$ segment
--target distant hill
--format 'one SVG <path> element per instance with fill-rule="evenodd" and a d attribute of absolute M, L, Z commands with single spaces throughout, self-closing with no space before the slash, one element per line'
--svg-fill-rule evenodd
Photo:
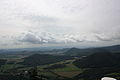
<path fill-rule="evenodd" d="M 120 52 L 120 45 L 116 45 L 112 46 L 102 47 L 112 52 Z"/>
<path fill-rule="evenodd" d="M 102 51 L 100 50 L 104 48 L 93 48 L 81 49 L 76 48 L 72 48 L 70 49 L 63 54 L 67 55 L 80 57 L 83 56 L 87 56 L 97 52 Z"/>
<path fill-rule="evenodd" d="M 100 51 L 102 50 L 100 49 L 105 49 L 113 53 L 120 52 L 120 45 L 117 45 L 113 46 L 102 47 L 92 48 L 88 48 L 82 49 L 76 48 L 72 48 L 63 53 L 63 54 L 67 55 L 76 56 L 78 57 L 92 55 L 90 54 L 96 53 Z"/>
<path fill-rule="evenodd" d="M 104 49 L 100 49 L 102 50 L 93 54 L 83 58 L 75 61 L 74 64 L 79 67 L 82 68 L 96 68 L 111 67 L 116 67 L 120 66 L 120 61 L 119 63 L 120 57 L 120 53 L 113 54 L 110 52 Z"/>
<path fill-rule="evenodd" d="M 76 48 L 72 48 L 70 49 L 64 53 L 62 53 L 66 55 L 70 55 L 74 56 L 80 53 L 82 54 L 80 49 Z"/>
<path fill-rule="evenodd" d="M 24 65 L 31 66 L 35 66 L 42 65 L 49 64 L 61 61 L 71 59 L 73 58 L 69 56 L 56 55 L 42 54 L 34 54 L 32 55 L 23 59 L 25 60 L 21 63 L 19 63 Z"/>

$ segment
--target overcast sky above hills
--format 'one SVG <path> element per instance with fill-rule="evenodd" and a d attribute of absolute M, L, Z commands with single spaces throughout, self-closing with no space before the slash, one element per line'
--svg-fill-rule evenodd
<path fill-rule="evenodd" d="M 120 42 L 120 4 L 119 6 L 120 0 L 0 0 L 0 48 L 19 48 L 28 47 L 49 46 L 62 46 L 66 45 L 71 46 L 97 46 L 119 44 Z"/>

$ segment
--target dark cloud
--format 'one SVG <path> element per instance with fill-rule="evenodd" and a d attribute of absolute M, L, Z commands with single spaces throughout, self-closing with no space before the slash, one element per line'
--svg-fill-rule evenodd
<path fill-rule="evenodd" d="M 104 37 L 104 38 L 96 35 L 96 38 L 100 41 L 112 41 L 113 39 L 112 38 L 108 38 Z"/>
<path fill-rule="evenodd" d="M 114 34 L 104 35 L 105 36 L 101 35 L 103 36 L 97 35 L 94 36 L 100 41 L 113 41 L 120 40 L 120 36 L 119 33 L 115 33 L 117 34 Z"/>
<path fill-rule="evenodd" d="M 36 32 L 28 31 L 27 33 L 23 34 L 22 33 L 22 37 L 20 41 L 19 39 L 20 42 L 25 42 L 35 44 L 40 44 L 51 43 L 55 43 L 56 42 L 54 38 L 53 38 L 51 34 L 43 32 L 40 33 Z"/>
<path fill-rule="evenodd" d="M 37 36 L 30 34 L 28 34 L 24 36 L 22 40 L 19 41 L 24 42 L 28 42 L 34 44 L 43 44 L 45 42 L 41 41 L 43 40 L 36 37 Z"/>

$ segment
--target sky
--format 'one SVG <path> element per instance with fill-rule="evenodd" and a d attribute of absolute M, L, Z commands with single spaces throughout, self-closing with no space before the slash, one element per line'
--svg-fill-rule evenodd
<path fill-rule="evenodd" d="M 51 46 L 70 46 L 72 47 L 77 46 L 81 47 L 100 46 L 111 45 L 115 45 L 120 43 L 120 4 L 119 6 L 120 0 L 0 0 L 0 49 L 12 48 L 16 48 L 37 47 L 41 47 L 46 46 L 44 47 Z"/>

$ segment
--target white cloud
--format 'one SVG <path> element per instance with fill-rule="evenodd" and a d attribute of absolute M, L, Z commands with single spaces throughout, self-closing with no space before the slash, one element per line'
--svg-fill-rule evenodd
<path fill-rule="evenodd" d="M 80 43 L 88 41 L 92 41 L 96 42 L 103 41 L 107 42 L 111 41 L 116 44 L 116 39 L 118 42 L 120 38 L 119 34 L 120 28 L 120 4 L 119 6 L 120 1 L 118 0 L 33 0 L 5 0 L 0 0 L 0 33 L 1 31 L 0 36 L 9 36 L 18 37 L 16 38 L 0 38 L 2 42 L 3 45 L 6 46 L 13 44 L 17 45 L 20 44 L 29 46 L 29 43 L 34 44 L 40 44 L 65 43 Z M 23 34 L 21 38 L 19 36 L 20 34 L 25 32 L 27 33 Z M 30 29 L 33 33 L 28 32 Z M 27 44 L 24 43 L 28 42 L 27 43 Z M 33 32 L 38 32 L 36 33 Z M 21 42 L 18 41 L 20 40 Z M 4 45 L 7 44 L 9 45 Z"/>
<path fill-rule="evenodd" d="M 120 35 L 119 37 L 118 33 L 114 34 L 101 34 L 93 33 L 91 34 L 87 33 L 89 34 L 84 33 L 80 34 L 82 33 L 67 34 L 58 34 L 60 33 L 56 34 L 44 32 L 37 32 L 29 31 L 21 35 L 23 37 L 19 38 L 22 39 L 19 41 L 24 42 L 26 42 L 34 44 L 47 44 L 45 43 L 49 44 L 53 44 L 64 43 L 77 43 L 88 42 L 92 42 L 90 41 L 94 42 L 107 41 L 113 41 L 120 40 Z"/>

